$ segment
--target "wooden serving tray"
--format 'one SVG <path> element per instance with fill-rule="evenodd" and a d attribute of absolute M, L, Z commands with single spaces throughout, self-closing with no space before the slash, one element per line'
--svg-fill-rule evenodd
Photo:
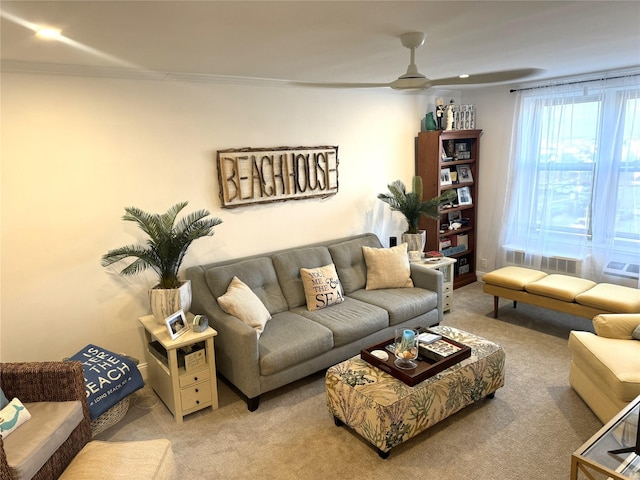
<path fill-rule="evenodd" d="M 419 383 L 471 356 L 471 348 L 453 340 L 442 336 L 442 340 L 460 348 L 459 351 L 448 356 L 437 360 L 420 355 L 415 361 L 418 365 L 413 369 L 401 369 L 395 366 L 394 362 L 396 358 L 394 354 L 385 348 L 389 344 L 394 343 L 395 339 L 392 338 L 361 350 L 361 358 L 370 364 L 382 370 L 410 386 L 414 386 Z M 375 350 L 382 350 L 389 354 L 389 358 L 383 361 L 370 353 Z M 438 333 L 425 330 L 431 333 Z"/>

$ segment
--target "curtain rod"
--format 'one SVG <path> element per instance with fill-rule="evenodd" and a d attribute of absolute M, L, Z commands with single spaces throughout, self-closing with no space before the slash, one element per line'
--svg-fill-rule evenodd
<path fill-rule="evenodd" d="M 634 73 L 630 74 L 622 75 L 611 77 L 607 77 L 584 80 L 574 81 L 562 83 L 543 85 L 531 87 L 527 87 L 518 89 L 512 89 L 508 92 L 512 93 L 531 90 L 549 88 L 561 86 L 565 86 L 586 83 L 601 81 L 612 80 L 630 77 L 640 76 L 640 73 Z"/>

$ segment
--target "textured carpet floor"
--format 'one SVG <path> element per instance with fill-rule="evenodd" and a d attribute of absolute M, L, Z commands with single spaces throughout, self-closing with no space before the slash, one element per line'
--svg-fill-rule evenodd
<path fill-rule="evenodd" d="M 603 426 L 568 384 L 570 357 L 567 341 L 570 330 L 591 330 L 591 321 L 522 304 L 513 310 L 511 302 L 501 301 L 500 319 L 492 319 L 493 298 L 483 293 L 480 282 L 455 290 L 453 311 L 445 315 L 444 323 L 472 332 L 502 345 L 506 352 L 506 384 L 492 400 L 483 400 L 461 411 L 393 450 L 388 459 L 382 461 L 371 446 L 349 429 L 335 426 L 325 404 L 323 371 L 263 397 L 258 410 L 250 413 L 234 390 L 218 380 L 220 409 L 213 411 L 209 409 L 188 416 L 182 425 L 176 424 L 171 414 L 148 386 L 133 395 L 129 411 L 122 421 L 95 438 L 100 440 L 119 441 L 166 438 L 171 440 L 181 479 L 346 479 L 413 478 L 479 480 L 549 480 L 569 478 L 571 453 Z"/>

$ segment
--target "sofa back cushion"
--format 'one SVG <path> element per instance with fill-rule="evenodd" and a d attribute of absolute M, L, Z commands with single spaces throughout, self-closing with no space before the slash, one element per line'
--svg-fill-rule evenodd
<path fill-rule="evenodd" d="M 362 250 L 363 246 L 378 248 L 382 246 L 378 238 L 374 235 L 366 235 L 353 239 L 344 241 L 330 246 L 329 250 L 345 294 L 348 294 L 366 287 L 367 271 L 364 256 Z"/>
<path fill-rule="evenodd" d="M 290 309 L 304 305 L 306 305 L 306 298 L 303 284 L 300 273 L 301 268 L 311 269 L 328 265 L 332 263 L 331 256 L 327 247 L 323 246 L 309 247 L 298 248 L 272 255 L 273 265 L 280 283 L 280 286 Z"/>
<path fill-rule="evenodd" d="M 207 268 L 205 272 L 205 278 L 208 286 L 214 298 L 218 298 L 225 294 L 233 278 L 237 277 L 253 291 L 272 315 L 287 310 L 288 306 L 280 286 L 271 258 L 267 257 L 258 257 L 224 265 Z"/>

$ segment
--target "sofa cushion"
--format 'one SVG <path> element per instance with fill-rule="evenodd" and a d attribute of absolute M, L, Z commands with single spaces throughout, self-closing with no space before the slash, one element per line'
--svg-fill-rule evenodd
<path fill-rule="evenodd" d="M 367 277 L 367 270 L 362 249 L 363 245 L 374 248 L 380 248 L 381 246 L 378 238 L 373 234 L 337 243 L 328 247 L 345 294 L 349 294 L 352 292 L 365 288 Z"/>
<path fill-rule="evenodd" d="M 573 302 L 577 295 L 586 291 L 595 286 L 596 282 L 586 279 L 559 274 L 552 274 L 544 276 L 540 279 L 525 285 L 525 290 L 530 293 L 557 299 L 569 302 Z"/>
<path fill-rule="evenodd" d="M 615 339 L 597 336 L 589 332 L 571 331 L 569 338 L 569 346 L 572 352 L 572 361 L 584 371 L 591 372 L 591 379 L 598 385 L 602 385 L 605 390 L 610 392 L 617 398 L 628 403 L 640 394 L 640 343 L 632 340 Z"/>
<path fill-rule="evenodd" d="M 223 265 L 216 266 L 205 269 L 205 278 L 209 289 L 216 299 L 226 293 L 227 288 L 235 275 L 253 291 L 272 315 L 276 313 L 288 310 L 288 306 L 281 289 L 278 280 L 271 258 L 267 257 L 260 257 Z"/>
<path fill-rule="evenodd" d="M 331 330 L 333 337 L 333 343 L 336 348 L 360 339 L 389 326 L 389 319 L 388 314 L 385 310 L 373 305 L 365 303 L 353 298 L 346 297 L 344 302 L 322 310 L 309 311 L 305 308 L 298 308 L 291 310 Z"/>
<path fill-rule="evenodd" d="M 410 276 L 410 265 L 407 254 L 407 243 L 402 244 L 391 248 L 374 248 L 363 246 L 362 248 L 367 269 L 367 276 L 366 289 L 371 290 L 387 288 L 408 288 L 414 286 Z"/>
<path fill-rule="evenodd" d="M 336 272 L 335 265 L 332 264 L 312 269 L 301 268 L 300 272 L 303 284 L 306 299 L 307 309 L 311 311 L 324 308 L 334 304 L 344 302 L 344 297 L 341 285 Z"/>
<path fill-rule="evenodd" d="M 19 399 L 13 398 L 7 405 L 7 406 L 0 411 L 0 436 L 4 439 L 20 426 L 31 418 L 31 416 L 29 412 Z"/>
<path fill-rule="evenodd" d="M 595 331 L 598 336 L 610 338 L 625 339 L 629 340 L 633 338 L 634 329 L 640 326 L 640 314 L 626 314 L 601 314 L 594 317 L 592 323 Z"/>
<path fill-rule="evenodd" d="M 300 273 L 300 268 L 315 268 L 331 264 L 332 260 L 327 247 L 323 246 L 294 249 L 272 255 L 273 264 L 284 296 L 288 304 L 289 309 L 307 304 L 303 285 Z"/>
<path fill-rule="evenodd" d="M 429 312 L 437 307 L 438 298 L 435 292 L 430 291 L 419 288 L 403 288 L 399 289 L 382 289 L 373 291 L 362 289 L 351 293 L 349 296 L 364 302 L 372 304 L 384 309 L 389 313 L 389 325 L 396 325 Z"/>
<path fill-rule="evenodd" d="M 640 289 L 605 283 L 600 283 L 589 290 L 576 296 L 576 302 L 590 307 L 599 308 L 612 312 L 627 313 L 640 313 Z"/>
<path fill-rule="evenodd" d="M 273 316 L 269 323 L 269 327 L 259 339 L 260 373 L 264 376 L 271 375 L 313 358 L 333 348 L 333 336 L 331 331 L 322 325 L 290 312 L 281 312 Z"/>
<path fill-rule="evenodd" d="M 78 401 L 68 401 L 66 402 L 46 402 L 24 403 L 31 414 L 31 419 L 4 440 L 4 448 L 9 466 L 15 478 L 32 478 L 53 454 L 66 440 L 83 419 L 82 404 Z"/>
<path fill-rule="evenodd" d="M 259 298 L 253 292 L 249 287 L 236 277 L 234 276 L 227 289 L 225 294 L 216 299 L 225 312 L 235 316 L 256 330 L 258 337 L 262 334 L 267 321 L 271 319 L 271 315 Z"/>

